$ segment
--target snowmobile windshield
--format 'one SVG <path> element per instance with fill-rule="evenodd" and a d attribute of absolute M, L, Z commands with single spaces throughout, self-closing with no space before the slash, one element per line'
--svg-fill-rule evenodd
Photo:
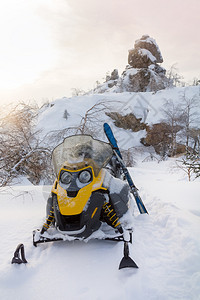
<path fill-rule="evenodd" d="M 81 163 L 85 163 L 92 162 L 94 168 L 97 175 L 102 168 L 107 165 L 113 154 L 112 149 L 110 145 L 104 142 L 95 139 L 88 135 L 75 135 L 65 138 L 63 142 L 56 147 L 53 151 L 52 155 L 52 159 L 55 171 L 57 175 L 64 164 L 69 164 L 75 166 L 81 165 Z"/>

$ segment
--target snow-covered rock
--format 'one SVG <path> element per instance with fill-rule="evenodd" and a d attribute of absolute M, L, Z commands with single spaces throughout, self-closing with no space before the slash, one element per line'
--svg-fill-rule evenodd
<path fill-rule="evenodd" d="M 134 49 L 129 50 L 128 63 L 134 68 L 142 68 L 147 67 L 152 64 L 158 63 L 162 63 L 163 62 L 163 58 L 161 54 L 160 50 L 155 40 L 147 35 L 143 35 L 141 39 L 135 41 Z"/>
<path fill-rule="evenodd" d="M 139 92 L 156 91 L 164 89 L 168 86 L 168 80 L 166 76 L 166 70 L 159 65 L 163 60 L 160 50 L 155 40 L 147 35 L 143 35 L 141 39 L 137 40 L 136 41 L 133 49 L 129 50 L 128 60 L 128 64 L 122 74 L 121 77 L 112 75 L 117 74 L 115 69 L 112 73 L 111 76 L 107 76 L 106 82 L 96 88 L 93 92 L 97 93 L 114 92 L 119 93 L 128 91 L 129 92 Z"/>

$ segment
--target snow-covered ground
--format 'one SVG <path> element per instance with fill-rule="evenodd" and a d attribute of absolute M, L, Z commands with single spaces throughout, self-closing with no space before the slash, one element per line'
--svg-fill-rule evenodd
<path fill-rule="evenodd" d="M 131 171 L 134 181 L 149 212 L 149 215 L 140 215 L 135 206 L 133 244 L 130 248 L 130 253 L 140 269 L 123 269 L 119 271 L 118 267 L 123 251 L 123 244 L 113 242 L 92 240 L 87 243 L 79 241 L 42 244 L 35 248 L 32 244 L 32 230 L 41 226 L 44 220 L 45 212 L 45 205 L 50 187 L 41 186 L 35 187 L 31 185 L 17 186 L 0 190 L 0 234 L 1 238 L 0 255 L 0 299 L 5 300 L 15 299 L 20 300 L 66 299 L 75 300 L 83 299 L 106 300 L 133 300 L 151 300 L 196 300 L 200 299 L 200 184 L 199 180 L 188 182 L 181 170 L 175 172 L 172 167 L 173 160 L 159 163 L 155 162 L 138 163 Z M 11 265 L 11 260 L 16 247 L 19 242 L 24 242 L 28 265 Z"/>
<path fill-rule="evenodd" d="M 153 153 L 151 148 L 144 148 L 140 143 L 140 139 L 146 135 L 145 129 L 135 133 L 117 128 L 102 109 L 101 103 L 109 106 L 112 111 L 117 111 L 125 115 L 132 112 L 144 122 L 149 125 L 160 121 L 162 117 L 161 109 L 166 101 L 172 99 L 176 105 L 180 103 L 183 95 L 189 98 L 199 98 L 199 87 L 168 89 L 154 93 L 111 93 L 97 94 L 57 100 L 42 108 L 39 114 L 37 129 L 42 129 L 41 138 L 52 131 L 61 130 L 68 128 L 77 128 L 87 112 L 98 103 L 97 107 L 100 111 L 97 121 L 110 123 L 121 149 L 135 148 L 137 165 L 130 170 L 135 183 L 150 215 L 140 215 L 135 206 L 133 243 L 130 247 L 130 255 L 140 268 L 117 270 L 123 254 L 123 244 L 114 242 L 106 241 L 91 240 L 87 243 L 79 241 L 41 244 L 36 249 L 32 244 L 32 230 L 41 227 L 45 219 L 45 213 L 46 201 L 51 187 L 45 186 L 34 186 L 25 180 L 20 184 L 16 184 L 11 187 L 0 189 L 0 235 L 1 239 L 0 248 L 0 299 L 5 300 L 38 300 L 42 299 L 99 300 L 200 300 L 200 179 L 189 182 L 183 171 L 174 168 L 174 159 L 158 163 L 157 161 L 142 162 L 146 155 Z M 11 261 L 15 247 L 20 243 L 24 243 L 26 256 L 28 265 L 12 265 Z M 96 131 L 99 139 L 105 139 L 102 124 L 98 124 Z M 200 114 L 200 107 L 196 107 L 196 112 Z M 199 127 L 199 121 L 192 126 Z"/>

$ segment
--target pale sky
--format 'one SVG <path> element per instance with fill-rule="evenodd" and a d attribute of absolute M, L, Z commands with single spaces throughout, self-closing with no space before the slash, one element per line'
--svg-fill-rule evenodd
<path fill-rule="evenodd" d="M 0 103 L 33 100 L 39 101 L 52 100 L 66 96 L 70 98 L 73 88 L 79 88 L 86 91 L 93 88 L 98 79 L 101 83 L 107 72 L 117 68 L 121 74 L 128 62 L 128 50 L 133 48 L 135 40 L 141 38 L 143 34 L 148 34 L 155 39 L 161 51 L 164 61 L 163 65 L 167 70 L 176 62 L 180 74 L 184 76 L 184 81 L 192 81 L 194 77 L 200 78 L 200 36 L 199 32 L 200 24 L 200 0 L 59 0 L 0 0 Z"/>

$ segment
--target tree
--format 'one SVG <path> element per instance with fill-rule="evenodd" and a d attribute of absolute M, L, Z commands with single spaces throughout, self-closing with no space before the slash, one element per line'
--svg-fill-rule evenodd
<path fill-rule="evenodd" d="M 170 156 L 174 156 L 176 154 L 177 146 L 177 134 L 182 128 L 181 124 L 184 117 L 183 111 L 180 109 L 179 105 L 176 105 L 173 100 L 166 100 L 163 106 L 164 107 L 162 110 L 162 111 L 164 118 L 162 121 L 167 124 L 169 129 L 170 129 L 170 137 L 169 154 Z"/>
<path fill-rule="evenodd" d="M 67 120 L 70 115 L 67 110 L 66 108 L 63 115 L 63 118 Z"/>
<path fill-rule="evenodd" d="M 200 129 L 196 128 L 190 128 L 190 138 L 192 139 L 193 143 L 193 153 L 200 153 Z"/>
<path fill-rule="evenodd" d="M 181 96 L 181 105 L 180 107 L 182 111 L 182 115 L 181 124 L 183 129 L 182 131 L 184 139 L 185 137 L 185 141 L 186 149 L 188 150 L 190 139 L 193 139 L 194 135 L 194 129 L 193 127 L 196 122 L 199 118 L 199 117 L 196 111 L 197 108 L 200 104 L 199 100 L 196 95 L 192 97 L 186 95 L 186 91 L 185 89 L 183 93 Z"/>
<path fill-rule="evenodd" d="M 86 92 L 80 88 L 72 88 L 72 97 L 81 96 L 85 94 L 86 94 Z"/>
<path fill-rule="evenodd" d="M 200 80 L 199 79 L 195 77 L 193 80 L 193 81 L 192 85 L 195 86 L 199 85 L 200 84 Z"/>
<path fill-rule="evenodd" d="M 199 177 L 200 177 L 200 158 L 199 154 L 195 154 L 190 152 L 186 152 L 188 153 L 180 160 L 177 160 L 176 165 L 177 163 L 178 168 L 182 169 L 186 174 L 187 172 L 188 180 L 191 181 L 192 177 L 193 174 L 195 179 Z"/>
<path fill-rule="evenodd" d="M 34 184 L 38 184 L 41 179 L 50 179 L 51 175 L 50 165 L 50 150 L 42 146 L 42 141 L 39 140 L 39 132 L 35 128 L 35 120 L 37 116 L 38 107 L 20 103 L 5 116 L 0 119 L 0 123 L 1 127 L 0 132 L 0 186 L 4 186 L 10 184 L 14 178 L 20 175 L 27 176 L 30 181 Z"/>
<path fill-rule="evenodd" d="M 111 104 L 115 103 L 117 101 L 111 101 L 101 100 L 96 103 L 86 111 L 85 115 L 83 116 L 79 125 L 77 128 L 76 134 L 90 134 L 94 136 L 98 136 L 99 134 L 99 130 L 105 120 L 103 116 L 102 120 L 100 117 L 102 112 L 106 112 L 110 111 Z"/>
<path fill-rule="evenodd" d="M 177 63 L 173 64 L 167 72 L 168 83 L 168 87 L 178 86 L 182 86 L 185 84 L 181 81 L 183 78 L 183 76 L 179 74 L 178 73 Z"/>

